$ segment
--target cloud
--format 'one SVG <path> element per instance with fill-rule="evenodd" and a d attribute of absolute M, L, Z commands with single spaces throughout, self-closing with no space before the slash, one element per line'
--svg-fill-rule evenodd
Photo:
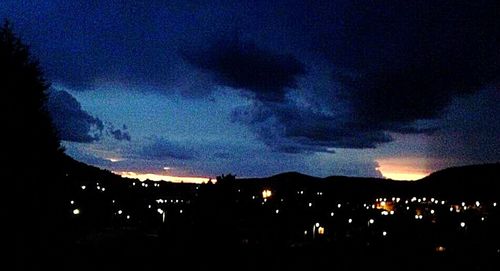
<path fill-rule="evenodd" d="M 127 130 L 127 126 L 125 125 L 122 126 L 122 129 L 115 129 L 113 124 L 109 123 L 107 129 L 107 133 L 113 137 L 115 139 L 119 141 L 123 141 L 123 140 L 127 141 L 131 141 L 131 137 Z"/>
<path fill-rule="evenodd" d="M 455 1 L 434 1 L 402 2 L 387 4 L 369 1 L 353 4 L 344 12 L 341 18 L 342 23 L 328 33 L 321 36 L 321 51 L 337 69 L 333 76 L 343 84 L 343 90 L 340 94 L 351 107 L 353 112 L 360 122 L 379 125 L 383 128 L 407 124 L 417 120 L 439 118 L 454 97 L 476 92 L 483 86 L 498 79 L 500 75 L 499 64 L 500 58 L 499 27 L 495 9 L 495 1 L 486 1 L 459 3 Z"/>
<path fill-rule="evenodd" d="M 91 115 L 82 109 L 80 103 L 66 91 L 51 91 L 49 94 L 47 106 L 52 117 L 52 120 L 61 140 L 86 143 L 97 141 L 100 139 L 103 133 L 104 123 L 98 118 Z"/>
<path fill-rule="evenodd" d="M 452 141 L 471 138 L 467 129 L 450 131 L 443 122 L 433 126 L 426 123 L 439 119 L 455 99 L 473 94 L 485 84 L 499 80 L 499 21 L 496 17 L 497 0 L 462 1 L 387 1 L 349 1 L 305 2 L 287 6 L 287 13 L 277 1 L 267 1 L 242 9 L 240 3 L 208 3 L 186 7 L 184 2 L 143 4 L 135 1 L 89 5 L 84 1 L 64 1 L 48 4 L 20 5 L 15 0 L 0 7 L 0 14 L 11 17 L 46 68 L 48 77 L 55 82 L 91 89 L 88 85 L 104 83 L 117 83 L 141 89 L 153 89 L 163 93 L 179 91 L 187 97 L 207 98 L 215 86 L 226 86 L 231 91 L 244 94 L 253 100 L 250 106 L 235 108 L 231 117 L 233 121 L 247 126 L 267 145 L 278 151 L 290 153 L 331 152 L 333 148 L 373 148 L 390 141 L 391 133 L 437 135 Z M 228 35 L 232 29 L 239 29 L 246 39 L 223 39 L 215 43 L 209 41 Z M 127 141 L 126 131 L 115 132 L 104 127 L 104 134 Z M 95 140 L 99 135 L 80 127 L 85 140 Z M 477 133 L 477 150 L 482 146 L 481 139 L 491 138 Z M 184 51 L 179 56 L 179 48 L 187 48 L 186 43 L 198 49 Z M 87 117 L 85 123 L 100 123 Z M 451 143 L 442 145 L 445 151 Z M 478 155 L 483 153 L 470 149 Z M 484 125 L 475 130 L 484 130 Z"/>
<path fill-rule="evenodd" d="M 98 141 L 105 135 L 109 135 L 113 138 L 120 141 L 125 140 L 130 141 L 131 137 L 126 130 L 127 127 L 124 124 L 123 129 L 115 129 L 113 123 L 105 123 L 100 119 L 83 110 L 79 102 L 68 92 L 59 90 L 51 90 L 48 96 L 47 107 L 51 115 L 53 123 L 61 140 L 84 143 L 88 143 Z"/>
<path fill-rule="evenodd" d="M 496 162 L 500 161 L 500 123 L 497 118 L 500 114 L 500 98 L 499 85 L 487 87 L 475 94 L 469 99 L 458 99 L 453 102 L 441 120 L 443 128 L 435 133 L 430 139 L 428 143 L 428 155 L 440 159 L 447 159 L 451 160 L 458 165 Z"/>
<path fill-rule="evenodd" d="M 482 86 L 500 80 L 500 58 L 499 29 L 494 10 L 495 1 L 485 1 L 470 3 L 436 3 L 432 1 L 400 2 L 389 5 L 380 2 L 364 1 L 347 4 L 341 13 L 332 13 L 334 23 L 327 25 L 320 24 L 320 31 L 315 32 L 312 47 L 328 61 L 331 68 L 331 81 L 311 82 L 316 74 L 303 78 L 309 82 L 300 84 L 295 92 L 296 96 L 288 99 L 271 101 L 262 99 L 249 107 L 235 109 L 232 117 L 234 121 L 247 125 L 268 145 L 279 151 L 295 153 L 314 151 L 327 151 L 333 148 L 372 148 L 393 140 L 389 133 L 434 135 L 441 127 L 429 124 L 442 116 L 446 109 L 454 99 L 476 93 Z"/>
<path fill-rule="evenodd" d="M 183 145 L 169 140 L 161 137 L 152 138 L 152 142 L 148 144 L 143 147 L 139 154 L 142 158 L 151 159 L 169 159 L 190 160 L 194 159 L 194 151 Z"/>
<path fill-rule="evenodd" d="M 250 127 L 259 137 L 265 143 L 277 151 L 288 153 L 319 152 L 333 152 L 332 148 L 374 148 L 378 144 L 384 143 L 392 141 L 392 137 L 384 131 L 358 126 L 354 123 L 348 123 L 343 117 L 330 115 L 292 104 L 275 104 L 259 103 L 257 102 L 249 106 L 239 107 L 234 110 L 231 117 L 232 121 L 241 123 Z"/>
<path fill-rule="evenodd" d="M 199 51 L 183 53 L 185 59 L 194 66 L 207 72 L 213 75 L 217 84 L 237 89 L 242 89 L 254 94 L 256 99 L 266 101 L 282 101 L 286 92 L 286 88 L 297 88 L 297 77 L 305 74 L 305 66 L 292 55 L 288 54 L 279 54 L 259 48 L 254 43 L 242 41 L 238 38 L 230 40 L 222 40 L 214 44 L 207 49 L 203 49 Z"/>

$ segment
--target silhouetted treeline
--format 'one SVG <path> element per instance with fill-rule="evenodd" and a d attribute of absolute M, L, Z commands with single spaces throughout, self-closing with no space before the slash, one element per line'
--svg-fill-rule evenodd
<path fill-rule="evenodd" d="M 64 192 L 57 189 L 61 186 L 56 184 L 60 167 L 58 165 L 62 152 L 58 139 L 45 106 L 48 86 L 38 62 L 30 53 L 29 48 L 13 31 L 10 23 L 6 20 L 0 28 L 0 88 L 1 94 L 0 103 L 3 140 L 2 153 L 2 166 L 3 184 L 10 188 L 6 190 L 12 196 L 9 211 L 9 221 L 12 227 L 11 231 L 16 233 L 16 266 L 22 269 L 38 269 L 41 264 L 49 259 L 50 251 L 48 253 L 49 243 L 56 243 L 58 229 L 62 224 L 59 214 L 61 210 L 60 199 Z"/>

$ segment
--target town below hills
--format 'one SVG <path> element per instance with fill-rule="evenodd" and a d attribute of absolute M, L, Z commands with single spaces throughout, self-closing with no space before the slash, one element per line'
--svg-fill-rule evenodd
<path fill-rule="evenodd" d="M 452 168 L 439 171 L 417 181 L 398 181 L 382 179 L 336 176 L 320 178 L 293 172 L 284 173 L 265 178 L 238 179 L 232 174 L 217 176 L 217 182 L 203 184 L 144 181 L 123 178 L 108 171 L 87 165 L 66 157 L 61 164 L 63 170 L 59 184 L 63 197 L 61 204 L 64 227 L 59 232 L 64 244 L 60 263 L 65 269 L 77 270 L 158 269 L 213 270 L 223 268 L 242 270 L 310 270 L 318 268 L 331 268 L 337 270 L 385 270 L 392 268 L 403 270 L 447 270 L 454 268 L 477 270 L 498 270 L 500 261 L 500 208 L 499 163 Z"/>

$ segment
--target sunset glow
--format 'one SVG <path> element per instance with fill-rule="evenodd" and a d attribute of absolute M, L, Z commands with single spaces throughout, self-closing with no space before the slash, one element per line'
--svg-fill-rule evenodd
<path fill-rule="evenodd" d="M 417 180 L 422 178 L 430 174 L 430 172 L 425 166 L 425 160 L 418 158 L 386 158 L 377 160 L 378 166 L 377 170 L 379 170 L 384 177 L 389 179 L 398 180 Z"/>
<path fill-rule="evenodd" d="M 157 181 L 165 181 L 174 182 L 181 183 L 179 182 L 190 183 L 204 183 L 208 182 L 211 178 L 197 177 L 188 177 L 172 176 L 156 174 L 148 173 L 140 173 L 127 171 L 117 172 L 116 171 L 112 173 L 114 173 L 126 178 L 129 178 L 138 179 L 142 181 L 148 180 Z"/>

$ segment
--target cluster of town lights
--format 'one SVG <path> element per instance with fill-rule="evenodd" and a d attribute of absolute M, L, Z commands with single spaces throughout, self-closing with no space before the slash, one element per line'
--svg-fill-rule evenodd
<path fill-rule="evenodd" d="M 374 201 L 364 203 L 363 207 L 368 210 L 373 209 L 373 212 L 380 212 L 380 216 L 385 216 L 394 215 L 396 210 L 399 213 L 408 214 L 410 218 L 414 215 L 415 220 L 423 220 L 425 216 L 434 222 L 438 218 L 436 214 L 445 210 L 449 207 L 450 212 L 455 212 L 457 213 L 469 211 L 480 210 L 489 206 L 497 207 L 497 202 L 464 201 L 456 203 L 448 203 L 449 205 L 445 207 L 438 206 L 447 204 L 446 200 L 424 197 L 412 197 L 407 199 L 403 199 L 399 197 L 386 198 L 380 197 Z M 264 189 L 261 191 L 262 199 L 262 203 L 276 201 L 284 202 L 284 198 L 276 197 L 270 189 Z M 364 220 L 359 219 L 359 221 L 367 221 L 367 225 L 372 229 L 376 229 L 379 225 L 383 225 L 384 219 L 380 218 L 376 215 L 370 213 L 371 218 Z M 340 209 L 345 205 L 344 209 L 355 205 L 349 202 L 343 201 L 336 201 L 329 211 L 324 214 L 334 218 L 335 214 L 332 210 Z M 318 222 L 313 225 L 312 237 L 325 234 L 325 227 Z M 155 199 L 157 204 L 178 203 L 184 203 L 183 199 L 163 199 Z M 281 216 L 288 213 L 286 207 L 282 206 L 274 208 L 269 211 Z M 303 201 L 308 208 L 320 206 L 321 200 L 317 201 L 309 199 Z M 73 215 L 80 215 L 80 209 L 76 205 L 73 199 L 70 202 Z M 458 223 L 460 229 L 467 231 L 474 226 L 471 223 L 467 228 L 465 220 Z M 156 211 L 162 218 L 163 224 L 166 219 L 166 211 L 159 207 Z M 115 214 L 122 215 L 128 220 L 132 218 L 130 214 L 125 214 L 120 208 Z M 105 187 L 96 182 L 97 191 L 106 191 Z M 81 190 L 88 190 L 92 186 L 88 184 L 79 186 Z M 323 196 L 323 192 L 319 191 L 315 191 L 310 195 L 315 196 Z M 439 245 L 435 250 L 441 252 L 446 249 Z M 148 209 L 154 209 L 155 203 L 146 205 Z M 384 237 L 388 235 L 387 231 L 377 232 Z M 347 224 L 353 224 L 353 218 L 348 217 Z M 298 190 L 297 195 L 304 195 L 304 190 Z M 139 184 L 143 187 L 148 187 L 147 183 L 143 182 Z M 258 193 L 251 198 L 254 199 L 260 199 Z M 480 216 L 481 222 L 486 220 L 486 216 Z M 178 213 L 183 214 L 184 210 L 178 208 Z M 153 187 L 159 187 L 160 184 L 153 183 Z M 413 211 L 407 212 L 399 211 L 404 209 Z M 304 230 L 304 234 L 308 235 L 308 230 Z M 338 210 L 338 214 L 342 214 L 342 210 Z M 241 189 L 236 190 L 241 194 Z M 345 218 L 341 218 L 345 224 Z M 308 198 L 307 197 L 299 197 L 302 199 Z M 191 202 L 187 199 L 186 204 Z M 137 185 L 134 181 L 132 185 Z M 155 205 L 160 206 L 165 207 L 165 205 Z M 377 218 L 377 224 L 374 223 Z M 111 201 L 115 204 L 115 200 Z M 172 214 L 169 210 L 169 214 Z"/>

